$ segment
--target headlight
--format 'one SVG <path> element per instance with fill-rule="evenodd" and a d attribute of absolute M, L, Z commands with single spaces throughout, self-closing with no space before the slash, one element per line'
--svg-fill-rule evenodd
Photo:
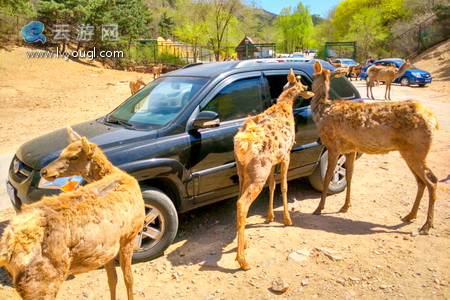
<path fill-rule="evenodd" d="M 420 77 L 418 78 L 423 77 L 420 75 L 422 74 L 418 72 L 411 72 L 412 75 L 416 77 Z"/>
<path fill-rule="evenodd" d="M 74 190 L 75 189 L 81 184 L 83 180 L 81 176 L 71 176 L 69 177 L 64 177 L 58 178 L 53 181 L 48 181 L 43 178 L 41 178 L 39 183 L 38 188 L 47 189 L 59 189 L 65 192 Z"/>

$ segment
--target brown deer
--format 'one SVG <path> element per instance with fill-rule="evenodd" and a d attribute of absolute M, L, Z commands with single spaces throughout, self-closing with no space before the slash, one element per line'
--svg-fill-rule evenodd
<path fill-rule="evenodd" d="M 130 80 L 129 87 L 130 85 L 131 94 L 133 95 L 139 91 L 141 87 L 142 86 L 146 86 L 146 83 L 143 81 L 142 76 L 137 76 L 135 80 L 131 81 Z"/>
<path fill-rule="evenodd" d="M 159 77 L 160 77 L 162 70 L 162 64 L 159 64 L 154 66 L 153 65 L 152 70 L 153 78 L 154 80 Z"/>
<path fill-rule="evenodd" d="M 320 203 L 313 214 L 319 215 L 324 208 L 329 184 L 339 157 L 342 154 L 346 156 L 346 168 L 347 190 L 344 206 L 339 211 L 346 212 L 351 206 L 350 195 L 355 156 L 357 152 L 371 154 L 383 154 L 392 151 L 399 151 L 417 181 L 418 189 L 415 201 L 411 212 L 402 221 L 410 221 L 416 218 L 422 196 L 427 186 L 429 194 L 429 203 L 427 219 L 421 230 L 421 234 L 427 234 L 433 226 L 437 179 L 427 165 L 426 158 L 431 146 L 434 131 L 438 128 L 438 122 L 434 114 L 429 109 L 417 102 L 412 101 L 385 103 L 370 103 L 366 104 L 340 100 L 331 102 L 327 99 L 330 85 L 330 78 L 343 76 L 341 70 L 337 69 L 331 72 L 322 68 L 320 62 L 316 61 L 314 67 L 313 98 L 311 102 L 311 107 L 313 118 L 317 126 L 319 136 L 328 151 L 328 164 L 324 180 L 324 187 Z"/>
<path fill-rule="evenodd" d="M 369 82 L 366 82 L 366 86 L 367 96 L 369 99 L 369 89 L 370 87 L 370 92 L 372 99 L 375 99 L 373 95 L 372 89 L 375 81 L 384 81 L 386 85 L 385 97 L 383 98 L 391 100 L 390 95 L 391 88 L 391 84 L 396 78 L 400 77 L 405 73 L 407 69 L 414 69 L 409 60 L 406 60 L 399 69 L 391 66 L 378 66 L 374 65 L 367 69 L 367 75 L 369 78 Z"/>
<path fill-rule="evenodd" d="M 296 78 L 291 68 L 285 90 L 279 97 L 276 104 L 272 106 L 262 113 L 255 116 L 249 116 L 234 138 L 234 148 L 240 185 L 240 197 L 237 203 L 237 213 L 238 247 L 236 259 L 243 270 L 248 270 L 249 266 L 245 259 L 244 250 L 246 243 L 244 235 L 245 223 L 249 208 L 264 187 L 265 183 L 269 177 L 270 196 L 267 220 L 272 222 L 274 218 L 273 209 L 273 201 L 275 185 L 274 174 L 274 166 L 281 163 L 281 185 L 284 208 L 284 225 L 292 225 L 287 205 L 287 174 L 290 158 L 290 153 L 295 140 L 295 125 L 292 106 L 297 97 L 301 96 L 307 99 L 313 97 L 311 92 L 305 91 L 306 87 L 301 84 L 300 77 Z"/>
<path fill-rule="evenodd" d="M 343 64 L 341 63 L 333 63 L 331 59 L 329 58 L 327 59 L 330 64 L 337 68 L 339 68 L 343 67 Z"/>
<path fill-rule="evenodd" d="M 359 77 L 361 72 L 362 72 L 362 66 L 359 64 L 355 66 L 349 66 L 348 75 L 348 77 L 352 82 L 353 74 L 354 76 L 357 81 Z"/>
<path fill-rule="evenodd" d="M 104 266 L 108 277 L 111 299 L 116 299 L 117 274 L 115 268 L 115 256 L 120 252 L 120 263 L 124 276 L 128 299 L 133 299 L 133 274 L 131 268 L 131 262 L 135 237 L 141 230 L 144 223 L 145 213 L 144 203 L 138 182 L 131 176 L 112 165 L 97 145 L 88 142 L 85 137 L 81 138 L 69 128 L 69 134 L 71 143 L 56 160 L 41 170 L 41 176 L 48 180 L 53 180 L 59 177 L 77 174 L 82 176 L 89 184 L 77 190 L 50 197 L 45 197 L 39 202 L 22 206 L 22 212 L 13 218 L 10 224 L 5 230 L 0 243 L 0 266 L 5 266 L 12 276 L 14 285 L 23 299 L 55 299 L 61 285 L 69 275 L 82 273 Z"/>

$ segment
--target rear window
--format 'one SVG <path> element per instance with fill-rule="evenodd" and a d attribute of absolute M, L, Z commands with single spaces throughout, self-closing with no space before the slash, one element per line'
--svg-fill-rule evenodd
<path fill-rule="evenodd" d="M 331 80 L 330 85 L 330 91 L 332 90 L 337 94 L 337 99 L 342 99 L 355 98 L 356 96 L 353 90 L 347 81 L 343 78 L 335 78 Z M 330 99 L 336 99 L 335 96 L 334 98 L 331 92 L 329 95 Z"/>

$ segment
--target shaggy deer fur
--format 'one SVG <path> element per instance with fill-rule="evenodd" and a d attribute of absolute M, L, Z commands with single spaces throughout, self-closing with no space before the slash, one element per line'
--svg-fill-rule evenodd
<path fill-rule="evenodd" d="M 281 184 L 284 207 L 284 225 L 292 225 L 287 205 L 287 174 L 290 158 L 290 153 L 295 140 L 295 125 L 292 105 L 297 97 L 311 98 L 313 93 L 305 91 L 306 87 L 300 83 L 300 77 L 296 78 L 292 70 L 287 78 L 289 82 L 285 87 L 285 91 L 279 96 L 277 103 L 258 115 L 248 117 L 234 139 L 234 148 L 240 185 L 240 197 L 237 204 L 238 251 L 236 259 L 243 270 L 248 270 L 249 266 L 245 259 L 244 250 L 246 243 L 244 235 L 245 223 L 249 208 L 252 202 L 257 198 L 269 176 L 270 197 L 267 220 L 272 222 L 274 218 L 273 209 L 273 201 L 275 185 L 274 174 L 274 165 L 281 163 Z"/>
<path fill-rule="evenodd" d="M 138 76 L 135 80 L 131 81 L 130 82 L 129 87 L 130 85 L 131 94 L 133 95 L 139 91 L 141 87 L 142 86 L 146 86 L 145 82 L 143 81 L 142 76 Z"/>
<path fill-rule="evenodd" d="M 135 237 L 141 230 L 144 222 L 145 210 L 141 192 L 137 181 L 131 176 L 112 165 L 97 145 L 90 143 L 69 130 L 70 136 L 76 137 L 57 159 L 41 171 L 42 176 L 49 180 L 68 175 L 81 174 L 86 181 L 91 183 L 77 190 L 51 197 L 44 197 L 41 201 L 22 207 L 22 212 L 12 219 L 10 224 L 5 230 L 0 243 L 0 266 L 5 266 L 12 276 L 15 288 L 23 299 L 55 299 L 61 285 L 69 275 L 86 272 L 104 266 L 107 273 L 111 299 L 116 299 L 117 274 L 115 268 L 115 256 L 120 252 L 120 264 L 123 271 L 129 300 L 133 298 L 133 276 L 131 268 L 131 262 Z"/>
<path fill-rule="evenodd" d="M 336 100 L 332 102 L 328 100 L 329 84 L 330 78 L 342 76 L 338 69 L 332 72 L 323 68 L 318 60 L 314 65 L 315 72 L 313 86 L 314 96 L 311 103 L 312 115 L 318 129 L 318 133 L 328 152 L 328 164 L 324 181 L 324 187 L 320 203 L 314 214 L 320 214 L 324 208 L 329 184 L 339 157 L 343 153 L 346 157 L 346 168 L 347 190 L 345 203 L 340 212 L 346 212 L 351 205 L 350 196 L 352 176 L 355 156 L 357 152 L 372 154 L 382 154 L 398 150 L 416 179 L 418 187 L 417 195 L 411 212 L 402 219 L 405 221 L 410 221 L 416 218 L 420 203 L 426 185 L 429 192 L 429 203 L 427 219 L 421 230 L 424 235 L 433 227 L 434 205 L 436 198 L 436 192 L 437 178 L 427 166 L 426 158 L 431 146 L 434 131 L 438 128 L 438 122 L 434 114 L 427 108 L 417 102 L 413 101 L 386 103 L 373 103 L 367 104 Z"/>
<path fill-rule="evenodd" d="M 410 64 L 409 60 L 406 60 L 399 69 L 394 67 L 380 66 L 372 66 L 367 69 L 367 74 L 369 78 L 369 82 L 366 82 L 366 86 L 367 96 L 369 99 L 369 87 L 372 99 L 375 99 L 373 95 L 372 89 L 375 81 L 384 81 L 386 85 L 385 96 L 384 98 L 391 100 L 390 98 L 391 84 L 396 78 L 400 77 L 405 73 L 407 69 L 413 69 L 412 65 Z"/>

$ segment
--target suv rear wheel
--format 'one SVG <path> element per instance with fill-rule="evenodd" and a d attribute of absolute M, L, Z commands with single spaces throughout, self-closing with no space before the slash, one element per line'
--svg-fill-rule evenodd
<path fill-rule="evenodd" d="M 347 185 L 345 163 L 346 159 L 345 155 L 341 155 L 338 160 L 334 173 L 330 182 L 328 190 L 328 194 L 335 194 L 344 191 Z M 313 188 L 322 193 L 324 186 L 324 179 L 328 163 L 328 151 L 325 151 L 321 157 L 318 165 L 314 171 L 309 177 L 310 184 L 314 187 Z"/>
<path fill-rule="evenodd" d="M 160 190 L 155 188 L 148 188 L 142 191 L 145 204 L 145 213 L 146 213 L 143 230 L 137 237 L 135 243 L 135 247 L 139 247 L 140 249 L 134 251 L 133 258 L 133 262 L 147 261 L 158 257 L 162 255 L 164 250 L 168 248 L 175 238 L 178 228 L 178 217 L 176 209 L 170 198 Z"/>

